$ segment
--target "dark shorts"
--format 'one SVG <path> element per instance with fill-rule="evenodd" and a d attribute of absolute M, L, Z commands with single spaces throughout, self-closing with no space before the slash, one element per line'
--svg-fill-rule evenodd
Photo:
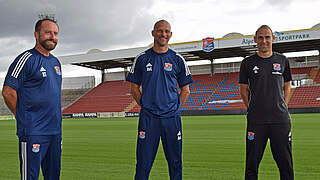
<path fill-rule="evenodd" d="M 169 172 L 170 179 L 181 180 L 182 178 L 182 139 L 181 118 L 180 114 L 172 117 L 164 118 L 159 117 L 151 114 L 142 110 L 139 117 L 139 123 L 137 139 L 137 158 L 136 171 L 135 180 L 144 180 L 148 179 L 151 168 L 157 152 L 160 140 L 161 139 L 165 155 L 168 162 Z"/>

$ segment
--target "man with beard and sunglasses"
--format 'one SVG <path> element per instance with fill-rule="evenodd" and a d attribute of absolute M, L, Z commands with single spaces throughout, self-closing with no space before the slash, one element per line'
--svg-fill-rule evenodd
<path fill-rule="evenodd" d="M 61 83 L 62 79 L 60 61 L 49 52 L 55 49 L 58 41 L 58 34 L 59 28 L 55 20 L 47 17 L 36 22 L 34 35 L 36 42 L 35 47 L 22 53 L 13 61 L 8 70 L 3 87 L 2 94 L 7 105 L 10 110 L 15 116 L 17 123 L 17 135 L 19 139 L 19 148 L 20 168 L 21 180 L 38 180 L 41 166 L 44 179 L 57 180 L 60 178 L 61 159 L 61 144 L 62 140 L 61 133 L 62 118 L 61 109 Z"/>

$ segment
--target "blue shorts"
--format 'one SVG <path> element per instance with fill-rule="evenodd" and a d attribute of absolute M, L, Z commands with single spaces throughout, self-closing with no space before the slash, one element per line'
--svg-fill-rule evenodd
<path fill-rule="evenodd" d="M 19 146 L 20 168 L 21 180 L 38 180 L 39 178 L 40 166 L 45 180 L 59 180 L 60 176 L 61 162 L 61 147 L 62 139 L 60 135 L 47 135 L 43 136 L 25 136 L 19 137 Z"/>

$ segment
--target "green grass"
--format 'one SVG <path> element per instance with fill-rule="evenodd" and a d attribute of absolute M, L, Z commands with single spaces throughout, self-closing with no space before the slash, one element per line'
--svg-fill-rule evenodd
<path fill-rule="evenodd" d="M 107 119 L 69 119 L 63 120 L 63 148 L 61 178 L 67 180 L 126 180 L 133 179 L 135 168 L 135 152 L 137 128 L 137 118 L 111 118 Z M 186 116 L 182 118 L 183 124 L 183 180 L 239 180 L 244 179 L 245 145 L 245 134 L 246 121 L 245 116 L 239 115 L 231 115 L 227 116 Z M 315 180 L 320 179 L 320 133 L 319 129 L 320 125 L 320 114 L 294 114 L 292 117 L 293 147 L 295 179 L 300 180 Z M 0 180 L 14 180 L 19 179 L 18 142 L 15 132 L 15 121 L 11 120 L 2 120 L 0 124 Z M 279 179 L 279 174 L 268 145 L 259 170 L 259 180 L 274 180 Z M 150 180 L 169 180 L 166 161 L 161 146 L 160 147 L 150 175 Z"/>
<path fill-rule="evenodd" d="M 0 120 L 10 120 L 14 119 L 14 116 L 12 115 L 0 115 Z"/>

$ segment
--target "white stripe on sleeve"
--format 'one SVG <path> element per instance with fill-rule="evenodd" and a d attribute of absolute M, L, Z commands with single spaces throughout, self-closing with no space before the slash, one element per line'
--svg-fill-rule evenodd
<path fill-rule="evenodd" d="M 191 73 L 187 64 L 183 56 L 178 53 L 177 54 L 183 61 L 185 67 L 186 75 L 187 76 L 191 74 Z"/>
<path fill-rule="evenodd" d="M 17 78 L 22 69 L 24 65 L 28 59 L 32 54 L 28 52 L 26 52 L 18 61 L 11 75 L 12 76 L 16 78 Z"/>
<path fill-rule="evenodd" d="M 131 72 L 133 75 L 135 67 L 137 60 L 141 55 L 145 54 L 145 52 L 143 52 L 141 53 L 135 57 L 133 64 L 130 70 L 130 74 Z"/>

